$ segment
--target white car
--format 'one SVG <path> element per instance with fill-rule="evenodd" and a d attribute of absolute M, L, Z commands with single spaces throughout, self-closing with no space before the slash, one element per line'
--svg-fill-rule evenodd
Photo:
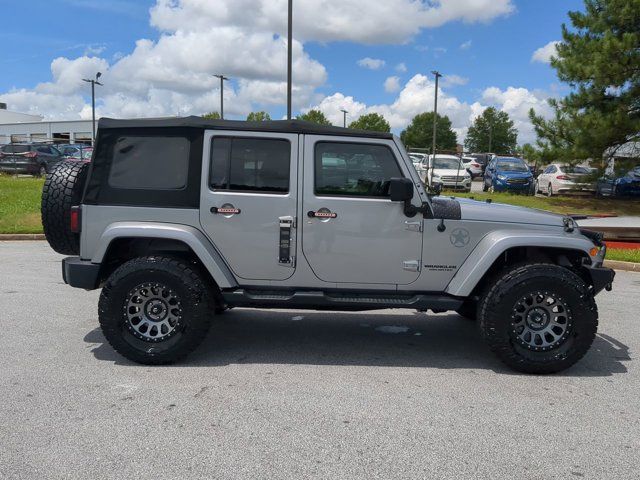
<path fill-rule="evenodd" d="M 463 156 L 462 161 L 465 168 L 470 173 L 472 178 L 479 177 L 477 176 L 482 176 L 482 166 L 476 158 Z"/>
<path fill-rule="evenodd" d="M 418 172 L 425 184 L 433 188 L 454 189 L 470 192 L 472 179 L 470 174 L 466 169 L 460 157 L 452 155 L 438 154 L 434 155 L 429 155 L 422 164 L 421 168 Z"/>
<path fill-rule="evenodd" d="M 546 167 L 536 180 L 535 189 L 535 193 L 544 193 L 548 196 L 565 193 L 576 192 L 595 192 L 596 188 L 595 182 L 588 177 L 596 170 L 592 168 L 583 166 L 570 166 L 557 163 L 553 163 Z"/>

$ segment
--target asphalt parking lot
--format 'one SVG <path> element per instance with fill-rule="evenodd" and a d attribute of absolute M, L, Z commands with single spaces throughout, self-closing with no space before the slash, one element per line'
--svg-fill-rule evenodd
<path fill-rule="evenodd" d="M 599 295 L 601 330 L 588 356 L 562 375 L 528 376 L 507 371 L 483 346 L 473 324 L 453 314 L 430 315 L 394 310 L 366 313 L 232 310 L 221 317 L 201 346 L 183 365 L 148 368 L 127 362 L 106 346 L 97 325 L 97 291 L 85 292 L 64 286 L 60 274 L 60 257 L 43 242 L 0 242 L 0 479 L 199 478 L 512 478 L 545 479 L 555 478 L 636 479 L 640 468 L 640 368 L 637 362 L 640 340 L 638 321 L 640 273 L 618 272 L 613 292 Z"/>

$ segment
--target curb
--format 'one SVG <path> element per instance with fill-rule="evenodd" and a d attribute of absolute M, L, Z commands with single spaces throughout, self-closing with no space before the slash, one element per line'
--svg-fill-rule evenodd
<path fill-rule="evenodd" d="M 6 241 L 27 240 L 44 240 L 46 239 L 44 234 L 0 234 L 0 241 Z"/>
<path fill-rule="evenodd" d="M 604 265 L 606 267 L 612 268 L 616 270 L 631 271 L 636 272 L 640 272 L 640 263 L 629 262 L 613 260 L 605 260 Z"/>

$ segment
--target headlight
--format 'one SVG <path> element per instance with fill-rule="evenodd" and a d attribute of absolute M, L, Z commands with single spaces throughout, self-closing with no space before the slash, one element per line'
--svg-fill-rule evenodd
<path fill-rule="evenodd" d="M 497 177 L 498 179 L 503 181 L 507 179 L 507 177 L 503 175 L 498 175 Z"/>

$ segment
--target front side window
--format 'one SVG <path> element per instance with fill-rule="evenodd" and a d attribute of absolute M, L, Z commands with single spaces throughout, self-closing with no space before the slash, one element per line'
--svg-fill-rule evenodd
<path fill-rule="evenodd" d="M 109 185 L 113 188 L 143 190 L 178 190 L 186 187 L 189 164 L 190 144 L 189 139 L 182 137 L 142 136 L 121 136 L 116 139 L 113 152 L 113 157 L 108 179 Z"/>
<path fill-rule="evenodd" d="M 335 142 L 318 142 L 315 147 L 315 195 L 378 197 L 388 197 L 390 178 L 403 176 L 393 153 L 389 147 L 382 145 Z"/>
<path fill-rule="evenodd" d="M 214 137 L 212 143 L 209 182 L 210 187 L 215 190 L 243 191 L 265 193 L 285 194 L 289 192 L 291 145 L 288 140 L 266 138 Z"/>

